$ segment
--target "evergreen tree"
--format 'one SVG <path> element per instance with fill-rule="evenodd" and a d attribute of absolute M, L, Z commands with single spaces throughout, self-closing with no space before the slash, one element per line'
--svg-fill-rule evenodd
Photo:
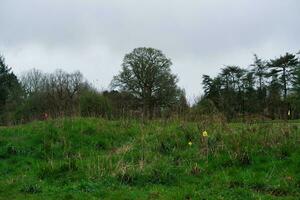
<path fill-rule="evenodd" d="M 286 100 L 290 84 L 292 83 L 292 76 L 294 72 L 295 68 L 298 64 L 298 60 L 295 55 L 288 53 L 285 54 L 285 55 L 270 61 L 268 64 L 268 65 L 272 71 L 272 73 L 275 73 L 279 75 L 281 87 L 283 88 L 283 96 L 284 100 Z"/>
<path fill-rule="evenodd" d="M 4 123 L 8 121 L 13 117 L 9 116 L 14 112 L 20 100 L 21 96 L 21 87 L 17 78 L 10 68 L 5 64 L 5 60 L 3 56 L 0 56 L 0 119 L 1 123 Z"/>
<path fill-rule="evenodd" d="M 267 63 L 261 59 L 255 54 L 254 55 L 254 63 L 250 65 L 253 67 L 251 70 L 254 74 L 253 74 L 255 79 L 257 83 L 257 100 L 256 100 L 258 108 L 257 108 L 260 113 L 262 114 L 264 109 L 266 105 L 266 97 L 267 93 L 266 86 L 266 77 L 268 73 L 267 68 Z"/>

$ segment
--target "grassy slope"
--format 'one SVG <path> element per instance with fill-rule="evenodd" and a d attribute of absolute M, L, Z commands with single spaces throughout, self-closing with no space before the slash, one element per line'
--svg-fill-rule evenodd
<path fill-rule="evenodd" d="M 40 122 L 35 122 L 28 125 L 6 128 L 0 128 L 0 199 L 298 199 L 300 195 L 300 128 L 297 123 L 291 124 L 259 124 L 247 125 L 237 124 L 200 126 L 200 129 L 207 129 L 209 135 L 208 139 L 202 137 L 196 124 L 151 122 L 144 125 L 133 121 L 108 121 L 97 119 L 65 119 L 56 121 Z M 188 145 L 189 139 L 193 142 L 192 146 Z"/>

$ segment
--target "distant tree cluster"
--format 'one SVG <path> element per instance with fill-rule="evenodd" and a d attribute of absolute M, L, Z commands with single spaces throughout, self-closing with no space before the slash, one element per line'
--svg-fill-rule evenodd
<path fill-rule="evenodd" d="M 91 85 L 83 76 L 79 71 L 72 73 L 68 73 L 62 70 L 57 70 L 52 73 L 44 73 L 36 69 L 33 69 L 23 74 L 18 78 L 5 63 L 4 57 L 0 57 L 0 125 L 5 124 L 22 123 L 38 119 L 54 118 L 68 116 L 74 116 L 118 118 L 125 118 L 129 117 L 140 118 L 145 118 L 162 117 L 174 115 L 181 115 L 189 108 L 186 100 L 184 91 L 177 86 L 178 77 L 171 73 L 170 67 L 172 63 L 161 51 L 150 48 L 138 48 L 124 57 L 123 68 L 119 75 L 114 77 L 112 81 L 112 87 L 118 90 L 104 91 L 100 92 Z"/>
<path fill-rule="evenodd" d="M 79 71 L 69 73 L 62 70 L 57 70 L 52 73 L 47 73 L 34 69 L 23 74 L 18 78 L 6 64 L 4 57 L 0 57 L 0 125 L 26 122 L 34 120 L 71 116 L 118 118 L 140 118 L 145 119 L 178 117 L 188 120 L 204 120 L 203 116 L 218 116 L 214 118 L 229 120 L 250 118 L 285 119 L 293 119 L 300 118 L 300 60 L 297 54 L 287 53 L 275 59 L 264 60 L 255 55 L 253 63 L 246 69 L 236 66 L 225 66 L 215 78 L 203 74 L 203 82 L 204 94 L 196 104 L 191 107 L 188 104 L 184 90 L 178 87 L 178 77 L 171 72 L 172 61 L 159 50 L 145 47 L 135 49 L 124 57 L 121 71 L 113 78 L 111 85 L 113 90 L 99 91 L 88 82 Z"/>
<path fill-rule="evenodd" d="M 251 64 L 249 69 L 244 69 L 237 66 L 225 66 L 218 75 L 213 78 L 207 75 L 203 75 L 203 80 L 204 96 L 198 104 L 200 107 L 206 102 L 210 102 L 210 107 L 214 107 L 216 111 L 225 114 L 228 119 L 232 119 L 249 116 L 256 116 L 273 119 L 279 119 L 300 118 L 300 70 L 299 59 L 295 54 L 287 53 L 275 59 L 271 59 L 266 61 L 261 59 L 256 55 L 254 55 L 254 62 Z"/>

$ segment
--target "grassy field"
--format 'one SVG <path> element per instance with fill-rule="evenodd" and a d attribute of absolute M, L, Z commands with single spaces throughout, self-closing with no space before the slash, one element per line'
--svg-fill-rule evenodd
<path fill-rule="evenodd" d="M 0 199 L 128 199 L 300 199 L 300 123 L 222 124 L 216 124 L 172 122 L 148 122 L 143 124 L 136 121 L 108 121 L 100 119 L 65 119 L 43 122 L 35 122 L 27 125 L 5 128 L 0 128 Z M 202 133 L 205 129 L 209 137 L 204 137 Z"/>

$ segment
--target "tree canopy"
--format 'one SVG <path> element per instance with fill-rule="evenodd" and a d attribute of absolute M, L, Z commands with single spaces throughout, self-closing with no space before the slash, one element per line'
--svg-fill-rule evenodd
<path fill-rule="evenodd" d="M 171 60 L 164 55 L 161 51 L 153 48 L 147 48 L 143 47 L 134 49 L 131 53 L 125 55 L 122 66 L 122 70 L 118 75 L 113 78 L 112 85 L 115 88 L 120 88 L 121 90 L 129 92 L 141 100 L 142 105 L 144 112 L 148 111 L 148 115 L 152 116 L 155 108 L 159 108 L 171 106 L 173 104 L 177 101 L 180 94 L 180 90 L 177 86 L 178 79 L 176 75 L 172 74 L 170 68 L 172 64 Z"/>
<path fill-rule="evenodd" d="M 203 75 L 204 99 L 211 99 L 220 112 L 224 113 L 230 119 L 234 118 L 240 115 L 251 115 L 255 114 L 272 118 L 286 118 L 292 115 L 296 117 L 300 111 L 299 100 L 297 100 L 300 96 L 300 73 L 299 58 L 295 55 L 287 52 L 286 54 L 277 58 L 266 61 L 263 60 L 256 55 L 254 55 L 254 62 L 250 65 L 250 69 L 244 69 L 237 66 L 227 66 L 221 70 L 217 77 L 213 78 L 207 75 Z"/>
<path fill-rule="evenodd" d="M 15 107 L 22 96 L 21 93 L 21 88 L 18 80 L 16 76 L 6 64 L 3 56 L 0 56 L 0 121 L 9 121 L 8 116 L 10 114 L 11 110 L 15 109 Z"/>

